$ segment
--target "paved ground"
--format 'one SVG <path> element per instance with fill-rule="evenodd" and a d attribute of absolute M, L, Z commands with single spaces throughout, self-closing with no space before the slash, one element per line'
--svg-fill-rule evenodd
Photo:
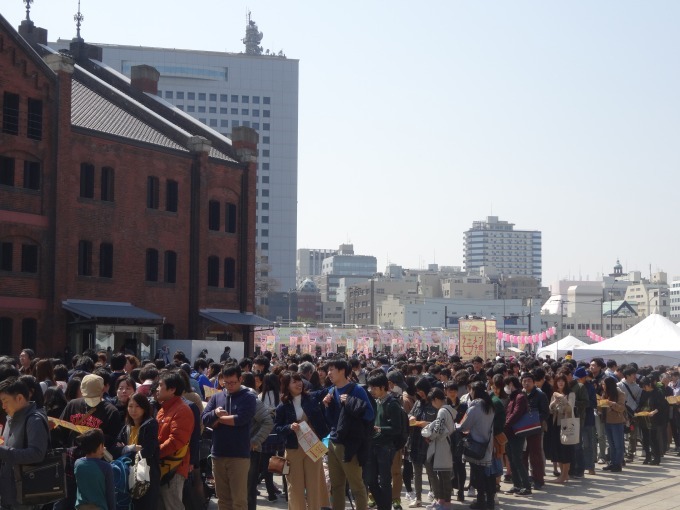
<path fill-rule="evenodd" d="M 599 474 L 579 480 L 571 481 L 565 486 L 547 483 L 542 491 L 535 491 L 531 497 L 517 497 L 500 494 L 497 499 L 496 509 L 547 509 L 554 510 L 565 509 L 594 510 L 615 508 L 619 510 L 661 510 L 680 509 L 680 457 L 670 454 L 662 459 L 662 465 L 658 466 L 643 465 L 638 461 L 631 463 L 620 473 L 609 473 L 601 471 L 601 466 L 596 467 Z M 275 502 L 270 502 L 261 496 L 256 504 L 259 509 L 284 509 L 288 506 L 282 498 Z M 465 503 L 453 502 L 453 508 L 467 508 L 473 499 L 467 498 Z M 211 510 L 217 510 L 216 500 L 212 500 L 210 506 Z M 501 488 L 506 491 L 511 485 L 503 483 Z M 281 479 L 277 476 L 274 481 L 280 486 Z M 263 484 L 260 491 L 267 496 Z M 405 500 L 401 500 L 405 510 Z"/>

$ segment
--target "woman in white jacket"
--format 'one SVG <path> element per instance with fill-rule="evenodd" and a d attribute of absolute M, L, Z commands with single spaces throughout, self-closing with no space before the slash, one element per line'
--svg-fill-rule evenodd
<path fill-rule="evenodd" d="M 431 423 L 424 427 L 421 433 L 428 443 L 427 462 L 432 465 L 435 476 L 431 481 L 435 502 L 429 508 L 437 510 L 450 508 L 452 488 L 452 471 L 453 461 L 450 442 L 450 437 L 455 427 L 456 410 L 446 403 L 446 395 L 442 389 L 436 388 L 429 393 L 428 397 L 432 404 L 437 410 L 437 418 Z"/>

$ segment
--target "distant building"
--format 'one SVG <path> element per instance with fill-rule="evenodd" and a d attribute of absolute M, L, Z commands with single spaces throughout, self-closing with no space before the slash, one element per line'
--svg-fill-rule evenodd
<path fill-rule="evenodd" d="M 490 216 L 484 221 L 474 221 L 471 229 L 464 232 L 464 253 L 465 269 L 467 273 L 482 272 L 490 276 L 494 273 L 501 277 L 520 276 L 530 276 L 540 282 L 542 278 L 542 244 L 540 231 L 514 230 L 514 224 L 504 221 L 500 221 L 497 216 Z"/>
<path fill-rule="evenodd" d="M 308 278 L 321 275 L 323 260 L 338 253 L 338 249 L 313 249 L 303 248 L 297 250 L 296 263 L 296 277 L 298 283 Z"/>
<path fill-rule="evenodd" d="M 376 257 L 367 255 L 355 255 L 351 244 L 340 245 L 338 253 L 323 260 L 321 270 L 321 275 L 314 278 L 321 293 L 322 297 L 322 301 L 337 301 L 337 292 L 340 285 L 340 279 L 345 278 L 345 287 L 361 281 L 365 281 L 369 278 L 373 277 L 377 272 L 377 261 Z"/>

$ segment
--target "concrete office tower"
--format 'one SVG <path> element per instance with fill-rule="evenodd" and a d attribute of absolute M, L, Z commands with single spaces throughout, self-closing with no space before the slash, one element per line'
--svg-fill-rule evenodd
<path fill-rule="evenodd" d="M 151 65 L 160 72 L 157 95 L 221 134 L 230 137 L 233 128 L 241 126 L 250 127 L 259 133 L 258 156 L 256 243 L 262 266 L 268 269 L 268 278 L 276 281 L 278 290 L 295 288 L 296 281 L 298 118 L 298 100 L 299 60 L 288 58 L 281 53 L 271 53 L 260 46 L 262 35 L 254 21 L 249 19 L 244 39 L 244 53 L 234 53 L 93 43 L 103 49 L 103 63 L 129 77 L 132 66 L 144 64 Z M 50 45 L 58 49 L 68 48 L 70 41 L 61 40 Z"/>
<path fill-rule="evenodd" d="M 464 232 L 464 253 L 465 271 L 470 272 L 481 272 L 490 277 L 531 276 L 540 282 L 542 275 L 542 247 L 540 231 L 520 230 L 514 230 L 514 224 L 504 221 L 500 221 L 497 216 L 490 216 L 484 221 L 474 221 L 471 229 Z"/>

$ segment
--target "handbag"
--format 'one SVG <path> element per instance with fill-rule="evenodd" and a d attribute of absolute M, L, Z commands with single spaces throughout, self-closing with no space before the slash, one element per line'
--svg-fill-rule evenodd
<path fill-rule="evenodd" d="M 502 458 L 506 451 L 506 445 L 508 441 L 506 434 L 502 431 L 501 433 L 494 435 L 494 453 L 496 458 Z"/>
<path fill-rule="evenodd" d="M 160 478 L 161 485 L 168 483 L 174 476 L 177 470 L 183 461 L 188 452 L 189 444 L 186 444 L 170 456 L 160 459 L 160 470 L 161 480 Z"/>
<path fill-rule="evenodd" d="M 136 453 L 135 462 L 130 471 L 128 483 L 132 499 L 138 499 L 146 494 L 150 486 L 150 473 L 149 466 L 146 459 L 142 457 L 140 452 Z"/>
<path fill-rule="evenodd" d="M 44 458 L 41 462 L 33 464 L 14 465 L 14 480 L 16 484 L 16 495 L 17 503 L 29 506 L 40 506 L 66 498 L 66 477 L 65 472 L 66 452 L 63 448 L 49 449 L 49 429 L 45 421 L 48 438 L 48 449 Z M 24 426 L 24 445 L 28 445 L 26 424 Z"/>
<path fill-rule="evenodd" d="M 270 473 L 282 475 L 288 475 L 290 471 L 289 461 L 286 458 L 275 455 L 269 458 L 268 469 Z"/>
<path fill-rule="evenodd" d="M 575 445 L 579 443 L 580 437 L 580 418 L 562 418 L 560 422 L 560 441 L 562 445 Z"/>
<path fill-rule="evenodd" d="M 516 437 L 528 437 L 540 433 L 542 430 L 539 414 L 529 409 L 527 413 L 520 418 L 512 427 L 512 429 Z"/>

